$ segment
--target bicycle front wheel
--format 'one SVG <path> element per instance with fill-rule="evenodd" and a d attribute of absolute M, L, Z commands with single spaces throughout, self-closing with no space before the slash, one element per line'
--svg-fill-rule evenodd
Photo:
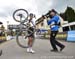
<path fill-rule="evenodd" d="M 27 20 L 28 16 L 28 11 L 24 9 L 18 9 L 14 11 L 13 15 L 13 19 L 18 22 L 21 22 L 22 20 L 22 22 L 26 20 Z"/>

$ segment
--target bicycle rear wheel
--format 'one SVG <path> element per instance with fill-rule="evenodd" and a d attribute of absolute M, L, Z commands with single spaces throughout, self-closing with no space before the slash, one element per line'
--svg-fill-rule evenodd
<path fill-rule="evenodd" d="M 24 36 L 23 32 L 18 32 L 16 37 L 16 41 L 19 46 L 23 48 L 28 48 L 28 44 L 27 46 L 28 42 L 28 39 L 25 39 L 25 34 Z"/>

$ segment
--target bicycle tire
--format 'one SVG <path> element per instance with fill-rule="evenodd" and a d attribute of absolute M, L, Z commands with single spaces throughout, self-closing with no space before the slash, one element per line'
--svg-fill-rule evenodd
<path fill-rule="evenodd" d="M 26 46 L 22 44 L 20 40 L 22 39 L 19 39 L 19 34 L 22 32 L 18 32 L 16 37 L 16 41 L 19 46 L 23 48 L 28 48 L 27 44 Z M 24 42 L 25 44 L 25 41 Z"/>

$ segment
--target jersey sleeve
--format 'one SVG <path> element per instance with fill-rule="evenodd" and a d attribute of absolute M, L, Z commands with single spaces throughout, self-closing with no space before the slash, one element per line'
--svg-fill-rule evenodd
<path fill-rule="evenodd" d="M 58 16 L 54 16 L 53 18 L 47 21 L 47 22 L 49 26 L 52 22 L 56 21 L 56 22 L 60 21 Z"/>

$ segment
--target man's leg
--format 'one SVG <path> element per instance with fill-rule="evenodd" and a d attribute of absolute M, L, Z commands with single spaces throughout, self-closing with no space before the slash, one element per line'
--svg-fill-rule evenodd
<path fill-rule="evenodd" d="M 54 41 L 56 45 L 57 45 L 61 48 L 60 51 L 61 51 L 66 47 L 55 39 L 55 38 L 58 32 L 58 31 L 53 32 L 55 33 Z"/>
<path fill-rule="evenodd" d="M 28 37 L 28 41 L 29 39 L 28 44 L 27 52 L 35 53 L 33 52 L 36 52 L 32 50 L 33 41 L 32 37 Z"/>
<path fill-rule="evenodd" d="M 32 44 L 33 46 L 35 39 L 35 34 L 36 36 L 34 29 L 33 32 L 32 39 L 33 39 Z"/>
<path fill-rule="evenodd" d="M 51 31 L 50 40 L 53 50 L 58 50 L 55 43 L 55 39 L 56 33 L 53 31 Z"/>
<path fill-rule="evenodd" d="M 62 51 L 65 47 L 66 46 L 62 44 L 56 40 L 55 39 L 56 46 L 57 44 L 60 48 L 60 51 Z"/>

